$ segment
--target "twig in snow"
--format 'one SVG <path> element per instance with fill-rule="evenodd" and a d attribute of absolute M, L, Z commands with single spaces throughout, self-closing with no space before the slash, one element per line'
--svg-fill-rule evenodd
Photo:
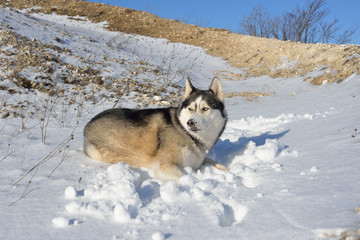
<path fill-rule="evenodd" d="M 8 147 L 6 152 L 4 156 L 0 161 L 1 163 L 3 161 L 8 157 L 16 151 L 10 151 L 10 146 L 12 145 L 8 144 Z"/>
<path fill-rule="evenodd" d="M 33 171 L 36 170 L 42 165 L 51 159 L 59 154 L 65 149 L 69 148 L 69 143 L 72 139 L 73 140 L 74 133 L 77 127 L 78 126 L 76 126 L 68 137 L 66 138 L 59 144 L 47 155 L 40 161 L 23 175 L 20 179 L 13 184 L 13 185 L 17 185 L 20 182 L 28 175 Z M 63 154 L 63 158 L 59 165 L 53 170 L 49 176 L 53 173 L 55 169 L 57 169 L 60 164 L 62 163 L 65 158 L 67 154 L 67 152 L 65 156 Z"/>
<path fill-rule="evenodd" d="M 29 194 L 35 190 L 33 189 L 29 191 L 28 192 L 29 186 L 30 186 L 32 182 L 32 178 L 36 175 L 37 171 L 37 168 L 36 171 L 29 181 L 23 193 L 20 198 L 8 205 L 11 206 L 12 206 L 19 202 L 19 201 L 23 199 Z"/>

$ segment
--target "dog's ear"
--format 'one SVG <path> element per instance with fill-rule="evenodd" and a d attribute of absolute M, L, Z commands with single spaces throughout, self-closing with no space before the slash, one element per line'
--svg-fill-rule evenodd
<path fill-rule="evenodd" d="M 210 89 L 215 95 L 218 99 L 219 100 L 222 102 L 224 101 L 222 89 L 222 85 L 218 77 L 214 77 L 210 86 Z"/>
<path fill-rule="evenodd" d="M 193 92 L 194 88 L 191 82 L 189 77 L 187 77 L 186 80 L 185 93 L 183 98 L 184 100 L 188 98 L 192 92 Z"/>

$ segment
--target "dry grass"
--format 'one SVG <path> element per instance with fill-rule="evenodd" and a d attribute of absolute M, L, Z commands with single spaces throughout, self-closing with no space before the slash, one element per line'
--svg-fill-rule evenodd
<path fill-rule="evenodd" d="M 271 93 L 253 92 L 246 91 L 244 92 L 232 92 L 226 93 L 224 94 L 226 98 L 239 97 L 241 97 L 250 102 L 252 102 L 259 98 L 266 96 L 269 96 L 275 93 Z"/>
<path fill-rule="evenodd" d="M 221 57 L 237 67 L 243 68 L 246 73 L 242 79 L 264 75 L 268 75 L 272 77 L 284 77 L 288 78 L 300 75 L 303 76 L 314 71 L 323 70 L 322 76 L 309 77 L 306 79 L 314 84 L 340 82 L 360 70 L 360 46 L 356 45 L 305 44 L 293 42 L 286 42 L 277 40 L 245 36 L 233 33 L 227 30 L 211 28 L 203 28 L 168 19 L 163 19 L 149 13 L 126 8 L 109 6 L 104 4 L 95 4 L 84 1 L 68 0 L 14 0 L 10 1 L 0 0 L 0 4 L 20 9 L 36 7 L 32 12 L 55 13 L 74 17 L 79 16 L 87 16 L 91 21 L 98 22 L 107 21 L 109 30 L 142 35 L 159 38 L 166 38 L 173 42 L 181 42 L 198 46 L 205 48 L 208 54 Z M 289 61 L 293 64 L 288 65 Z"/>

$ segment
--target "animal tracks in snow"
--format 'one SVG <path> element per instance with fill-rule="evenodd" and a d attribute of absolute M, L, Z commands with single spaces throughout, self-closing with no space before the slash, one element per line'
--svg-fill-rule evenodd
<path fill-rule="evenodd" d="M 142 223 L 147 224 L 158 224 L 186 217 L 188 203 L 199 205 L 199 213 L 212 220 L 213 224 L 224 227 L 242 223 L 246 218 L 247 213 L 251 210 L 246 201 L 234 193 L 235 189 L 242 188 L 254 189 L 263 184 L 261 176 L 258 172 L 262 170 L 275 171 L 282 171 L 282 163 L 278 160 L 282 157 L 298 157 L 298 152 L 289 150 L 280 140 L 289 130 L 284 130 L 283 125 L 295 120 L 312 119 L 311 115 L 296 116 L 292 114 L 282 114 L 275 118 L 254 117 L 234 121 L 230 121 L 223 135 L 209 155 L 229 167 L 229 171 L 223 172 L 207 164 L 195 172 L 190 168 L 186 168 L 187 175 L 180 179 L 179 185 L 172 181 L 163 183 L 155 179 L 150 178 L 151 173 L 144 170 L 131 168 L 128 164 L 122 163 L 115 164 L 103 169 L 93 169 L 88 174 L 87 181 L 84 177 L 83 182 L 87 185 L 71 186 L 67 187 L 64 192 L 67 202 L 60 216 L 53 218 L 54 226 L 61 227 L 72 225 L 84 224 L 92 218 L 108 219 L 115 223 L 122 224 Z M 255 197 L 259 198 L 259 192 Z"/>

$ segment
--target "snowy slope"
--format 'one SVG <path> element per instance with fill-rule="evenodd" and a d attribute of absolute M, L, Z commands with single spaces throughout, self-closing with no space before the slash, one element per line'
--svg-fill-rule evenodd
<path fill-rule="evenodd" d="M 242 81 L 233 81 L 222 77 L 225 93 L 252 91 L 272 94 L 249 101 L 241 97 L 226 98 L 229 121 L 224 133 L 209 155 L 215 160 L 229 167 L 229 172 L 222 172 L 208 165 L 195 172 L 189 169 L 178 185 L 173 182 L 164 183 L 152 178 L 147 169 L 134 169 L 123 163 L 109 165 L 91 160 L 82 152 L 82 129 L 90 118 L 104 109 L 116 106 L 132 107 L 165 106 L 179 101 L 184 77 L 189 75 L 197 87 L 206 88 L 214 75 L 220 73 L 241 74 L 241 69 L 232 68 L 220 59 L 206 55 L 203 49 L 162 40 L 105 31 L 101 25 L 54 15 L 28 15 L 23 12 L 0 8 L 1 47 L 0 82 L 1 104 L 0 139 L 0 239 L 326 239 L 339 239 L 353 232 L 354 239 L 359 238 L 360 216 L 356 210 L 360 205 L 360 157 L 360 136 L 356 129 L 360 128 L 360 75 L 354 75 L 340 84 L 314 86 L 304 81 L 307 76 L 290 79 L 272 79 L 266 76 Z M 47 62 L 53 69 L 53 75 L 44 75 L 33 65 L 17 71 L 15 75 L 39 84 L 47 77 L 57 81 L 56 87 L 64 90 L 61 95 L 50 96 L 39 88 L 20 88 L 11 65 L 5 66 L 4 61 L 26 52 L 26 48 L 15 54 L 17 45 L 3 41 L 7 30 L 26 37 L 30 42 L 35 42 L 55 57 Z M 103 84 L 75 84 L 86 76 L 86 67 L 97 70 Z M 64 75 L 71 76 L 79 73 L 79 78 L 70 83 L 65 81 Z"/>

